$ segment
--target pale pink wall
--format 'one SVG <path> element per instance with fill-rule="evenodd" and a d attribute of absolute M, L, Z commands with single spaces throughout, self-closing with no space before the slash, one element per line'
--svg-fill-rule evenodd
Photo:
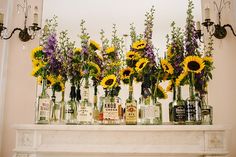
<path fill-rule="evenodd" d="M 3 137 L 3 144 L 2 151 L 0 155 L 2 157 L 12 157 L 12 150 L 15 144 L 15 130 L 11 127 L 15 124 L 20 123 L 32 123 L 34 116 L 33 105 L 35 98 L 34 87 L 35 89 L 35 80 L 30 76 L 31 68 L 31 63 L 29 58 L 30 54 L 30 50 L 38 44 L 38 39 L 25 44 L 26 49 L 22 49 L 23 43 L 19 41 L 16 33 L 13 38 L 9 42 L 9 49 L 7 82 L 7 86 L 5 108 L 5 116 Z M 235 94 L 236 86 L 235 82 L 236 78 L 236 73 L 235 69 L 236 65 L 235 59 L 236 59 L 236 39 L 230 32 L 226 39 L 220 40 L 215 40 L 215 64 L 216 68 L 214 72 L 214 78 L 210 85 L 210 95 L 209 93 L 210 103 L 214 108 L 214 124 L 221 124 L 231 126 L 233 132 L 231 140 L 230 149 L 231 153 L 230 157 L 236 157 L 236 152 L 235 148 L 236 144 L 236 120 L 235 122 L 236 114 L 236 92 Z M 236 9 L 232 5 L 231 9 L 223 15 L 224 17 L 224 22 L 230 23 L 234 24 L 234 28 L 236 29 L 235 15 Z M 18 15 L 15 8 L 17 0 L 14 0 L 14 11 L 11 21 L 12 27 L 22 25 L 22 14 Z M 42 0 L 29 0 L 29 4 L 38 5 L 40 10 Z M 7 0 L 0 0 L 1 7 L 7 5 Z M 202 0 L 203 7 L 209 4 L 207 0 Z M 2 50 L 2 41 L 0 41 L 0 50 Z M 212 3 L 212 0 L 208 1 Z M 210 5 L 211 9 L 212 5 Z"/>
<path fill-rule="evenodd" d="M 228 34 L 225 39 L 221 40 L 214 38 L 214 62 L 216 68 L 213 73 L 213 79 L 210 84 L 209 97 L 209 102 L 214 108 L 214 124 L 222 124 L 232 129 L 231 132 L 231 137 L 229 142 L 230 157 L 235 157 L 236 155 L 236 113 L 236 69 L 235 71 L 236 63 L 236 37 L 232 33 L 230 29 L 227 29 Z M 236 4 L 235 6 L 236 0 L 230 0 L 231 4 L 230 8 L 226 7 L 223 11 L 222 16 L 222 24 L 229 24 L 233 25 L 233 26 L 236 31 Z M 214 7 L 212 0 L 202 0 L 202 5 L 203 9 L 206 7 L 210 7 L 211 11 L 211 18 L 215 20 L 216 16 L 216 10 Z"/>
<path fill-rule="evenodd" d="M 34 111 L 35 91 L 34 93 L 35 87 L 35 82 L 34 78 L 30 76 L 31 70 L 30 51 L 40 43 L 38 39 L 25 43 L 25 44 L 18 39 L 18 33 L 15 33 L 13 37 L 8 41 L 9 43 L 8 61 L 7 70 L 7 83 L 6 96 L 4 118 L 4 123 L 3 140 L 1 157 L 11 157 L 13 153 L 11 152 L 15 145 L 15 130 L 12 128 L 14 124 L 21 123 L 32 123 L 34 118 Z M 13 0 L 13 12 L 10 21 L 11 26 L 10 31 L 14 27 L 22 27 L 23 23 L 23 13 L 17 14 L 16 7 L 16 3 L 23 3 L 23 0 Z M 42 4 L 42 0 L 28 0 L 28 3 L 32 5 L 33 9 L 36 4 L 39 8 L 41 11 Z M 29 17 L 29 25 L 32 21 L 33 10 L 32 9 Z M 7 3 L 5 1 L 4 5 Z M 22 47 L 25 46 L 25 49 Z"/>

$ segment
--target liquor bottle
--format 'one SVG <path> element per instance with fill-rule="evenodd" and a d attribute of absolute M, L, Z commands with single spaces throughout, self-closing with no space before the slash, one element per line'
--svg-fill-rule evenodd
<path fill-rule="evenodd" d="M 201 105 L 202 109 L 201 107 L 202 119 L 202 123 L 200 124 L 207 125 L 212 125 L 213 123 L 213 107 L 209 105 L 208 104 L 206 99 L 206 95 L 204 94 L 205 95 L 201 95 L 201 100 L 202 104 Z"/>
<path fill-rule="evenodd" d="M 83 89 L 83 93 L 81 102 L 79 103 L 78 110 L 77 118 L 78 120 L 78 124 L 93 124 L 93 109 L 92 104 L 89 100 L 89 81 L 87 77 L 85 80 L 85 84 Z"/>
<path fill-rule="evenodd" d="M 162 124 L 162 104 L 158 101 L 157 97 L 153 97 L 155 98 L 152 98 L 152 104 L 153 108 L 152 106 L 153 109 L 151 109 L 153 112 L 152 120 L 151 124 L 155 125 L 159 125 Z"/>
<path fill-rule="evenodd" d="M 177 89 L 177 98 L 176 103 L 173 104 L 172 112 L 173 118 L 173 123 L 176 124 L 185 124 L 186 116 L 186 110 L 185 101 L 182 99 L 181 94 L 181 86 L 178 86 Z"/>
<path fill-rule="evenodd" d="M 63 90 L 62 93 L 61 101 L 59 102 L 61 107 L 60 114 L 61 112 L 60 117 L 61 115 L 60 119 L 60 123 L 62 124 L 65 124 L 66 123 L 65 114 L 65 110 L 66 102 L 64 101 L 65 93 Z"/>
<path fill-rule="evenodd" d="M 59 124 L 60 123 L 60 119 L 61 115 L 60 117 L 61 111 L 61 105 L 58 101 L 57 103 L 56 100 L 55 91 L 53 91 L 52 100 L 52 108 L 51 112 L 52 110 L 51 115 L 51 123 L 55 124 Z"/>
<path fill-rule="evenodd" d="M 145 96 L 141 96 L 139 103 L 140 105 L 140 118 L 141 124 L 145 125 L 149 125 L 151 124 L 151 120 L 154 115 L 153 114 L 154 112 L 152 107 L 151 106 L 151 96 L 149 96 L 145 98 L 143 97 Z"/>
<path fill-rule="evenodd" d="M 93 108 L 93 114 L 94 124 L 99 124 L 100 123 L 99 118 L 99 111 L 97 99 L 98 95 L 97 97 L 97 85 L 94 85 L 94 100 L 93 105 L 94 103 Z"/>
<path fill-rule="evenodd" d="M 47 93 L 47 81 L 48 80 L 44 79 L 42 81 L 42 90 L 41 94 L 38 98 L 37 100 L 36 113 L 36 123 L 39 124 L 48 124 L 50 123 L 51 107 L 51 101 L 49 95 Z"/>
<path fill-rule="evenodd" d="M 113 125 L 114 124 L 119 124 L 120 121 L 119 116 L 119 105 L 120 105 L 118 97 L 114 95 L 114 91 L 112 89 L 109 95 L 105 97 L 105 103 L 103 107 L 103 124 Z"/>
<path fill-rule="evenodd" d="M 76 90 L 74 85 L 72 83 L 70 94 L 70 100 L 66 103 L 65 108 L 65 120 L 66 124 L 77 124 L 77 103 L 75 99 L 76 99 L 76 94 L 75 90 Z"/>
<path fill-rule="evenodd" d="M 132 83 L 129 87 L 129 96 L 127 100 L 126 99 L 125 110 L 125 121 L 126 125 L 137 125 L 137 120 L 138 116 L 137 111 L 138 113 L 137 106 L 137 102 L 133 97 L 133 88 Z"/>
<path fill-rule="evenodd" d="M 201 101 L 198 96 L 197 98 L 195 95 L 194 80 L 194 75 L 195 74 L 191 73 L 191 78 L 189 88 L 189 95 L 190 95 L 188 99 L 187 97 L 186 104 L 186 121 L 185 123 L 189 125 L 200 124 L 201 124 Z"/>

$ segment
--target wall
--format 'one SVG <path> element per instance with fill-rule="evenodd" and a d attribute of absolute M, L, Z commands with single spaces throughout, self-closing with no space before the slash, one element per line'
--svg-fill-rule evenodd
<path fill-rule="evenodd" d="M 235 119 L 236 111 L 236 94 L 235 96 L 236 85 L 234 81 L 236 80 L 236 73 L 235 69 L 236 65 L 235 58 L 236 60 L 236 52 L 235 54 L 236 46 L 236 38 L 228 28 L 227 30 L 228 34 L 225 39 L 222 40 L 214 39 L 214 59 L 215 69 L 213 73 L 213 79 L 210 84 L 209 91 L 209 102 L 214 108 L 214 124 L 222 124 L 231 129 L 231 137 L 229 143 L 230 153 L 231 151 L 230 157 L 236 157 L 236 152 L 235 148 L 236 144 L 236 123 Z M 231 0 L 231 4 L 230 8 L 226 7 L 223 11 L 222 16 L 222 24 L 231 24 L 236 31 L 236 13 L 235 15 L 236 9 L 235 0 Z M 212 0 L 202 0 L 202 8 L 210 7 L 211 13 L 211 18 L 216 22 L 216 11 L 215 7 L 212 3 Z"/>
<path fill-rule="evenodd" d="M 30 52 L 33 48 L 37 46 L 39 42 L 38 39 L 25 43 L 19 41 L 17 31 L 13 36 L 8 42 L 9 49 L 8 53 L 7 62 L 7 71 L 6 94 L 4 108 L 4 126 L 2 148 L 1 157 L 12 157 L 12 150 L 15 144 L 15 130 L 12 128 L 14 124 L 21 123 L 33 123 L 34 116 L 34 112 L 35 88 L 35 80 L 30 76 L 31 70 Z M 17 14 L 16 7 L 17 3 L 23 3 L 23 0 L 6 0 L 3 4 L 7 6 L 8 4 L 12 6 L 13 12 L 9 13 L 12 14 L 8 20 L 11 25 L 8 25 L 10 31 L 17 26 L 22 28 L 23 22 L 23 14 L 21 9 L 20 14 Z M 33 4 L 31 8 L 34 8 L 34 5 L 38 5 L 41 11 L 42 1 L 36 0 L 28 0 L 28 4 Z M 33 19 L 33 10 L 30 11 L 29 19 Z M 0 46 L 1 54 L 5 53 Z M 33 20 L 29 20 L 28 23 L 31 24 Z M 2 7 L 2 1 L 1 4 Z"/>
<path fill-rule="evenodd" d="M 32 123 L 34 118 L 33 104 L 35 99 L 35 80 L 30 76 L 31 68 L 31 63 L 29 58 L 30 50 L 38 44 L 38 40 L 31 41 L 25 44 L 25 49 L 23 49 L 23 44 L 19 40 L 16 33 L 8 42 L 9 50 L 7 60 L 7 74 L 5 78 L 7 77 L 6 87 L 6 94 L 4 108 L 4 122 L 3 141 L 2 150 L 0 157 L 12 157 L 12 150 L 15 144 L 15 130 L 11 127 L 15 124 L 20 123 Z M 233 60 L 236 58 L 236 54 L 234 51 L 236 48 L 236 38 L 228 31 L 229 35 L 224 40 L 215 40 L 215 64 L 216 68 L 214 71 L 214 78 L 209 87 L 210 94 L 209 95 L 209 102 L 214 108 L 214 123 L 226 125 L 232 128 L 232 132 L 236 132 L 235 116 L 236 114 L 236 104 L 235 106 L 236 99 L 235 95 L 236 85 L 234 82 L 236 79 L 236 73 L 233 67 L 236 67 L 236 62 Z M 3 5 L 6 9 L 9 3 L 13 2 L 13 8 L 12 16 L 7 20 L 12 24 L 10 31 L 15 26 L 19 26 L 22 22 L 23 17 L 22 14 L 18 15 L 15 10 L 17 0 L 0 0 L 1 8 Z M 231 23 L 236 30 L 235 14 L 236 8 L 232 5 L 230 10 L 224 13 L 224 23 Z M 236 136 L 232 134 L 230 149 L 231 153 L 230 157 L 236 157 L 236 152 L 235 148 L 236 142 Z M 30 4 L 38 5 L 40 9 L 42 7 L 41 0 L 30 0 Z M 208 3 L 213 1 L 202 0 L 203 8 L 209 5 L 214 12 L 213 6 Z M 1 54 L 7 51 L 3 50 L 3 42 L 1 39 L 0 44 L 0 50 Z M 231 1 L 235 4 L 235 1 Z"/>

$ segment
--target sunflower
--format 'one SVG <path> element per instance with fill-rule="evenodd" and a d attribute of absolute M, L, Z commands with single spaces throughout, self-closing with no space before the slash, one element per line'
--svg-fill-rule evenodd
<path fill-rule="evenodd" d="M 167 87 L 166 88 L 166 92 L 171 92 L 173 88 L 173 83 L 171 79 L 168 83 Z"/>
<path fill-rule="evenodd" d="M 137 52 L 132 51 L 128 51 L 126 54 L 126 59 L 129 60 L 139 60 L 141 57 L 139 53 Z"/>
<path fill-rule="evenodd" d="M 38 76 L 40 71 L 42 70 L 40 66 L 35 66 L 32 71 L 31 74 L 33 76 L 37 77 Z"/>
<path fill-rule="evenodd" d="M 163 88 L 163 87 L 158 84 L 157 87 L 157 94 L 158 98 L 163 99 L 167 99 L 168 97 L 168 96 L 166 92 Z"/>
<path fill-rule="evenodd" d="M 90 71 L 89 69 L 90 75 L 94 76 L 98 76 L 101 72 L 101 70 L 99 66 L 97 66 L 99 65 L 93 62 L 88 62 L 88 64 Z"/>
<path fill-rule="evenodd" d="M 173 74 L 174 72 L 174 70 L 172 66 L 168 61 L 167 59 L 161 59 L 161 65 L 165 73 L 166 72 L 169 74 Z"/>
<path fill-rule="evenodd" d="M 31 53 L 31 59 L 33 60 L 37 60 L 41 58 L 42 58 L 43 54 L 43 50 L 42 52 L 43 48 L 44 47 L 40 46 L 35 48 L 34 48 Z"/>
<path fill-rule="evenodd" d="M 134 72 L 132 68 L 128 67 L 125 68 L 120 71 L 120 75 L 122 80 L 127 79 L 131 78 L 130 77 Z"/>
<path fill-rule="evenodd" d="M 132 44 L 132 48 L 136 50 L 141 50 L 145 48 L 147 43 L 146 42 L 145 40 L 141 40 L 137 41 Z"/>
<path fill-rule="evenodd" d="M 82 52 L 82 49 L 80 48 L 75 48 L 73 52 L 76 54 L 78 54 Z"/>
<path fill-rule="evenodd" d="M 101 85 L 104 86 L 102 87 L 106 89 L 107 88 L 113 88 L 116 84 L 116 77 L 113 73 L 112 75 L 109 75 L 103 78 L 101 82 Z"/>
<path fill-rule="evenodd" d="M 51 75 L 46 77 L 47 81 L 47 87 L 52 86 L 50 85 L 55 84 L 55 80 Z M 37 80 L 38 84 L 42 85 L 43 78 L 41 77 L 43 76 L 39 76 L 38 78 L 37 76 Z"/>
<path fill-rule="evenodd" d="M 105 52 L 108 54 L 115 52 L 115 47 L 114 46 L 106 48 Z"/>
<path fill-rule="evenodd" d="M 100 50 L 100 45 L 96 42 L 94 40 L 90 40 L 90 45 L 91 47 L 94 51 L 99 50 Z"/>
<path fill-rule="evenodd" d="M 62 82 L 57 80 L 53 85 L 52 83 L 52 88 L 57 92 L 64 91 L 65 89 L 65 84 Z"/>
<path fill-rule="evenodd" d="M 184 66 L 184 70 L 190 72 L 199 73 L 204 69 L 205 65 L 203 59 L 197 56 L 189 56 L 185 58 L 183 62 Z"/>
<path fill-rule="evenodd" d="M 182 80 L 188 75 L 188 72 L 187 71 L 183 71 L 177 78 L 175 83 L 177 87 L 178 86 L 180 85 Z"/>
<path fill-rule="evenodd" d="M 147 64 L 149 62 L 147 58 L 142 58 L 136 63 L 135 67 L 136 65 L 135 69 L 138 73 L 139 72 L 143 70 L 143 69 Z"/>
<path fill-rule="evenodd" d="M 213 58 L 211 57 L 206 56 L 206 57 L 203 58 L 203 61 L 206 62 L 212 63 L 213 62 Z"/>

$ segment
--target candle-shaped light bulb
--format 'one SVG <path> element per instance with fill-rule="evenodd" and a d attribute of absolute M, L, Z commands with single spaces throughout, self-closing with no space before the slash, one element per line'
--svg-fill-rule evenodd
<path fill-rule="evenodd" d="M 201 30 L 201 26 L 200 21 L 197 21 L 196 26 L 196 30 Z"/>
<path fill-rule="evenodd" d="M 0 13 L 0 24 L 3 24 L 4 16 L 4 14 L 2 13 Z"/>
<path fill-rule="evenodd" d="M 210 19 L 210 8 L 206 8 L 205 11 L 205 19 Z"/>
<path fill-rule="evenodd" d="M 36 13 L 34 13 L 34 18 L 33 22 L 34 24 L 38 24 L 38 14 Z"/>

